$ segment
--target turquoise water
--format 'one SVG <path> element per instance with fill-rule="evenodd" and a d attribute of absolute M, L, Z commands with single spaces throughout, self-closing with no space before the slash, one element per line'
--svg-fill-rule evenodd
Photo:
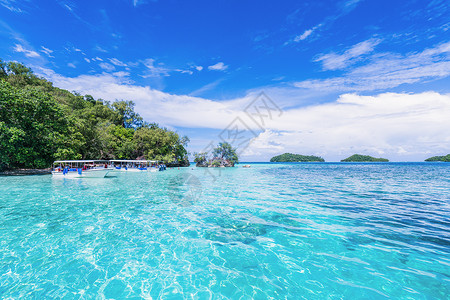
<path fill-rule="evenodd" d="M 450 164 L 429 163 L 347 164 L 253 164 L 252 168 L 214 169 L 172 169 L 165 172 L 123 174 L 119 177 L 100 179 L 54 179 L 50 176 L 0 177 L 0 298 L 54 298 L 77 299 L 103 298 L 164 299 L 303 299 L 385 299 L 448 299 L 450 292 Z"/>

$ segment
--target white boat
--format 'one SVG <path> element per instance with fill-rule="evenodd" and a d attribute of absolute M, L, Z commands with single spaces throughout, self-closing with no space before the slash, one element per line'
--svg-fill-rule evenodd
<path fill-rule="evenodd" d="M 154 160 L 110 160 L 111 166 L 114 168 L 114 172 L 154 172 L 159 171 L 158 161 Z"/>
<path fill-rule="evenodd" d="M 106 176 L 109 172 L 113 171 L 113 168 L 109 162 L 104 160 L 64 160 L 60 161 L 54 161 L 52 171 L 52 176 L 56 178 L 102 178 Z"/>

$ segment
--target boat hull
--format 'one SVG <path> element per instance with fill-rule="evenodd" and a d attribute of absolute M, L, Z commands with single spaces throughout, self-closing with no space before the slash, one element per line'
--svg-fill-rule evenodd
<path fill-rule="evenodd" d="M 85 170 L 81 172 L 81 174 L 77 171 L 70 171 L 64 174 L 64 172 L 60 171 L 52 171 L 52 176 L 56 178 L 104 178 L 109 173 L 113 170 L 109 168 L 104 168 L 106 169 L 95 169 Z"/>

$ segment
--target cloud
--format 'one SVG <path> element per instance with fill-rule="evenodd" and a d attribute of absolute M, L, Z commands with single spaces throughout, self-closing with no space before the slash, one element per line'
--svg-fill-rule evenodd
<path fill-rule="evenodd" d="M 86 58 L 83 59 L 88 63 L 92 62 L 91 61 L 90 59 Z"/>
<path fill-rule="evenodd" d="M 143 76 L 144 78 L 155 77 L 165 76 L 169 76 L 170 69 L 165 67 L 162 63 L 155 65 L 155 59 L 149 58 L 142 61 L 142 62 L 146 68 L 145 74 Z"/>
<path fill-rule="evenodd" d="M 228 65 L 226 65 L 222 62 L 219 62 L 213 65 L 209 66 L 208 67 L 209 70 L 223 71 L 227 69 L 228 67 Z"/>
<path fill-rule="evenodd" d="M 312 34 L 315 29 L 316 28 L 312 28 L 312 29 L 305 30 L 302 35 L 297 36 L 294 38 L 294 42 L 298 42 L 304 40 L 309 36 Z"/>
<path fill-rule="evenodd" d="M 103 70 L 108 71 L 110 72 L 115 70 L 115 67 L 112 65 L 108 63 L 103 62 L 98 65 L 103 69 Z"/>
<path fill-rule="evenodd" d="M 195 66 L 195 69 L 198 71 L 202 71 L 203 70 L 203 66 Z"/>
<path fill-rule="evenodd" d="M 67 66 L 72 68 L 76 68 L 76 65 L 73 63 L 68 63 Z"/>
<path fill-rule="evenodd" d="M 367 60 L 369 61 L 366 65 L 360 66 L 346 72 L 343 76 L 324 79 L 312 79 L 294 83 L 294 86 L 305 89 L 326 91 L 330 92 L 361 91 L 366 91 L 381 90 L 396 87 L 403 84 L 410 84 L 424 81 L 425 80 L 434 80 L 444 78 L 450 76 L 450 41 L 425 50 L 421 52 L 411 53 L 404 55 L 389 53 L 380 53 L 371 55 Z M 358 47 L 349 57 L 357 53 L 361 53 L 370 48 Z M 339 64 L 340 59 L 328 62 L 328 68 Z"/>
<path fill-rule="evenodd" d="M 103 48 L 98 45 L 97 44 L 94 48 L 94 50 L 105 53 L 109 52 L 107 50 Z"/>
<path fill-rule="evenodd" d="M 14 50 L 15 52 L 24 53 L 24 54 L 26 57 L 35 58 L 40 57 L 40 54 L 37 52 L 32 50 L 28 50 L 23 47 L 22 45 L 18 44 L 16 44 L 14 48 Z"/>
<path fill-rule="evenodd" d="M 342 69 L 352 64 L 361 59 L 361 55 L 367 54 L 373 51 L 376 46 L 382 41 L 378 39 L 373 38 L 368 40 L 361 42 L 351 47 L 342 54 L 331 53 L 319 55 L 314 61 L 323 63 L 323 70 L 333 70 Z"/>
<path fill-rule="evenodd" d="M 440 94 L 433 91 L 415 94 L 393 93 L 384 93 L 373 96 L 363 96 L 356 94 L 343 94 L 334 101 L 327 103 L 315 104 L 304 107 L 285 109 L 282 116 L 266 123 L 265 128 L 251 144 L 246 153 L 248 157 L 267 159 L 274 154 L 289 152 L 320 155 L 329 160 L 338 160 L 354 153 L 377 155 L 400 160 L 419 160 L 436 153 L 447 153 L 450 149 L 450 137 L 447 132 L 450 125 L 450 94 Z M 52 81 L 55 86 L 108 100 L 123 99 L 136 101 L 136 110 L 148 121 L 173 127 L 204 128 L 222 130 L 227 127 L 232 120 L 239 116 L 253 129 L 258 129 L 242 111 L 252 100 L 255 95 L 249 94 L 244 97 L 220 102 L 198 97 L 165 93 L 146 86 L 135 86 L 126 81 L 127 73 L 84 75 L 76 77 L 65 77 L 47 69 L 40 68 L 38 73 Z"/>
<path fill-rule="evenodd" d="M 349 1 L 337 2 L 337 9 L 335 10 L 337 13 L 326 17 L 322 22 L 315 26 L 310 29 L 306 30 L 300 35 L 295 36 L 295 37 L 290 39 L 283 44 L 288 45 L 294 42 L 298 42 L 304 40 L 309 37 L 312 33 L 320 28 L 324 29 L 330 26 L 337 20 L 342 17 L 346 15 L 356 8 L 357 6 L 363 0 L 347 0 Z M 294 14 L 298 12 L 296 11 Z"/>
<path fill-rule="evenodd" d="M 396 160 L 421 160 L 435 153 L 448 153 L 450 149 L 450 137 L 447 131 L 450 125 L 450 94 L 444 95 L 433 92 L 426 92 L 418 94 L 385 93 L 374 96 L 362 96 L 354 94 L 345 94 L 339 97 L 335 102 L 285 111 L 280 121 L 272 124 L 255 139 L 248 149 L 247 155 L 262 155 L 268 158 L 273 155 L 289 152 L 320 155 L 331 160 L 338 160 L 355 153 L 375 155 L 381 155 Z"/>
<path fill-rule="evenodd" d="M 211 90 L 217 87 L 224 79 L 225 78 L 221 78 L 219 79 L 207 84 L 196 90 L 191 92 L 189 95 L 190 96 L 199 96 L 203 94 L 203 93 Z"/>
<path fill-rule="evenodd" d="M 116 58 L 110 58 L 109 61 L 113 64 L 117 66 L 125 67 L 128 65 L 124 63 Z"/>
<path fill-rule="evenodd" d="M 46 54 L 48 57 L 53 58 L 55 57 L 50 54 L 53 53 L 53 50 L 47 48 L 43 46 L 41 46 L 41 50 L 40 51 Z"/>
<path fill-rule="evenodd" d="M 243 105 L 239 105 L 235 102 L 239 100 L 217 102 L 207 99 L 182 95 L 175 95 L 162 92 L 151 88 L 147 86 L 137 86 L 128 84 L 125 73 L 115 73 L 113 74 L 105 73 L 94 75 L 83 75 L 76 77 L 66 77 L 58 74 L 51 70 L 42 68 L 36 68 L 38 74 L 43 76 L 53 82 L 55 86 L 70 90 L 74 90 L 84 94 L 89 94 L 94 96 L 94 97 L 112 101 L 116 99 L 123 99 L 135 101 L 139 112 L 147 121 L 153 121 L 170 126 L 174 126 L 212 128 L 225 128 Z M 203 119 L 203 123 L 199 121 Z"/>
<path fill-rule="evenodd" d="M 16 0 L 0 0 L 0 5 L 9 10 L 13 12 L 22 13 L 23 11 L 18 5 L 16 2 Z"/>
<path fill-rule="evenodd" d="M 149 1 L 147 0 L 132 0 L 132 3 L 134 7 L 136 7 L 140 5 L 145 4 Z M 151 1 L 155 2 L 158 0 L 153 0 Z"/>

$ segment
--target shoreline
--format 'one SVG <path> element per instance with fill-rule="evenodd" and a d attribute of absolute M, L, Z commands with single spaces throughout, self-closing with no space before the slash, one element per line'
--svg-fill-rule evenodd
<path fill-rule="evenodd" d="M 18 176 L 37 175 L 46 175 L 51 174 L 51 168 L 46 168 L 48 169 L 19 169 L 3 171 L 0 171 L 0 176 Z"/>

